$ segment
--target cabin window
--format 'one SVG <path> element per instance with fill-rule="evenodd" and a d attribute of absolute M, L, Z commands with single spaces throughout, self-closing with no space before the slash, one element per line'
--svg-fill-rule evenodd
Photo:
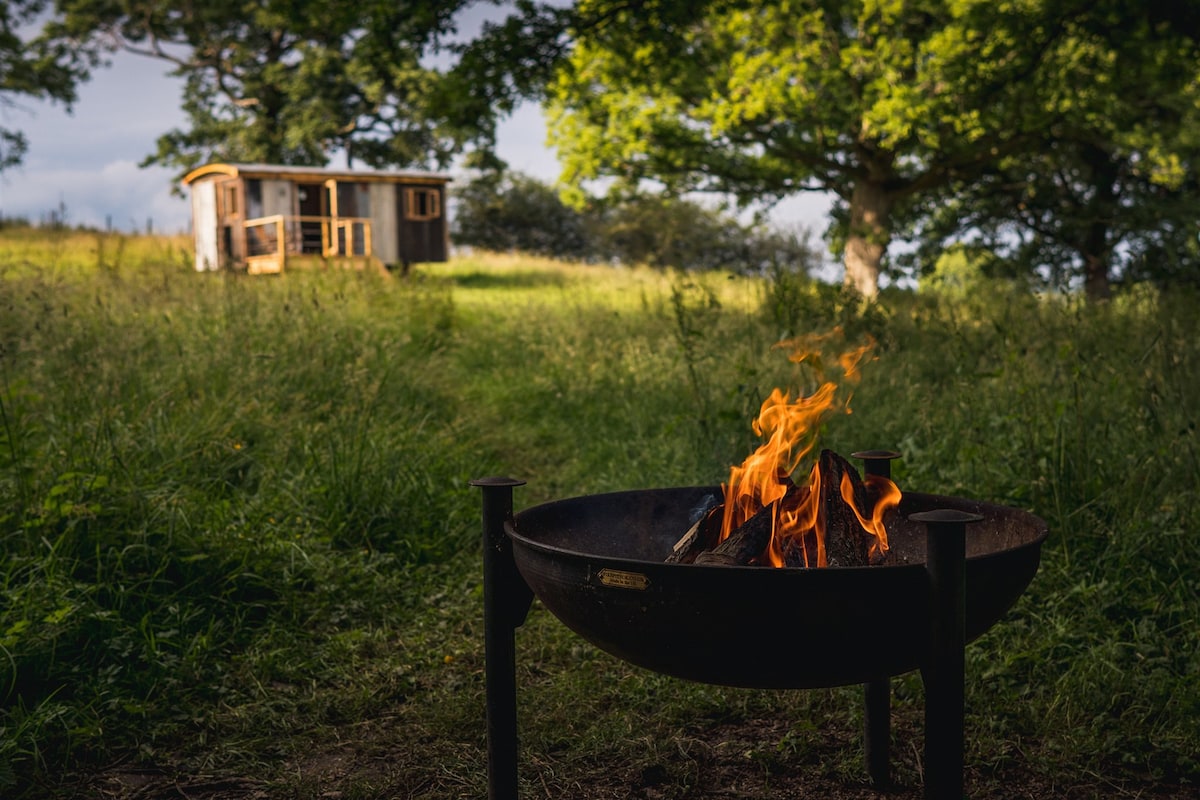
<path fill-rule="evenodd" d="M 440 192 L 436 189 L 406 188 L 405 217 L 410 220 L 428 220 L 440 217 Z"/>

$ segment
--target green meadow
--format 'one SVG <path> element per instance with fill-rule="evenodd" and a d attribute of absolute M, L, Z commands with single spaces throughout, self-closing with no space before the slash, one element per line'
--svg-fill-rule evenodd
<path fill-rule="evenodd" d="M 464 256 L 399 277 L 342 272 L 292 273 L 276 278 L 194 273 L 187 240 L 13 228 L 0 232 L 0 796 L 135 796 L 134 775 L 168 776 L 179 785 L 246 785 L 268 797 L 485 797 L 479 496 L 470 479 L 499 473 L 521 478 L 517 507 L 589 492 L 718 482 L 758 444 L 749 423 L 770 390 L 797 377 L 774 343 L 788 336 L 841 329 L 849 342 L 876 340 L 848 413 L 827 420 L 820 444 L 838 451 L 896 448 L 895 479 L 902 489 L 973 497 L 1033 510 L 1051 527 L 1039 574 L 1007 619 L 967 649 L 967 786 L 972 797 L 1102 797 L 1118 790 L 1193 797 L 1200 774 L 1200 304 L 1196 295 L 1134 286 L 1101 305 L 976 278 L 936 291 L 886 291 L 872 304 L 792 273 L 763 278 L 574 265 L 508 256 Z M 860 689 L 766 692 L 699 686 L 646 672 L 593 649 L 536 605 L 517 637 L 523 797 L 800 797 L 804 785 L 863 788 Z M 922 690 L 918 675 L 894 678 L 893 767 L 901 796 L 919 796 Z"/>

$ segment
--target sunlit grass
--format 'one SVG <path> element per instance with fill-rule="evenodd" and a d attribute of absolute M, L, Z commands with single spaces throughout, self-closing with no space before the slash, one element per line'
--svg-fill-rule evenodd
<path fill-rule="evenodd" d="M 169 236 L 143 235 L 75 229 L 53 231 L 23 226 L 6 226 L 0 229 L 0 264 L 6 277 L 39 276 L 50 279 L 82 275 L 97 271 L 116 273 L 131 270 L 137 271 L 170 272 L 181 266 L 190 266 L 193 259 L 190 236 L 183 235 Z"/>

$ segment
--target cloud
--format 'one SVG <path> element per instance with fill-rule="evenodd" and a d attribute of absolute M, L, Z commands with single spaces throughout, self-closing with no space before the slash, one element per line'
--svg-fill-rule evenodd
<path fill-rule="evenodd" d="M 535 102 L 524 102 L 517 106 L 513 113 L 498 125 L 496 141 L 497 152 L 508 164 L 511 169 L 549 183 L 556 182 L 561 171 L 555 156 L 546 145 L 546 125 L 543 112 Z"/>
<path fill-rule="evenodd" d="M 122 230 L 144 230 L 149 219 L 156 231 L 175 232 L 188 230 L 189 206 L 185 199 L 170 196 L 175 173 L 162 168 L 139 169 L 136 163 L 154 150 L 156 138 L 184 121 L 179 106 L 181 81 L 166 74 L 166 67 L 149 59 L 118 53 L 109 68 L 97 70 L 92 80 L 82 85 L 73 112 L 68 113 L 62 106 L 25 98 L 7 124 L 24 132 L 31 144 L 24 165 L 0 174 L 0 213 L 5 217 L 24 217 L 36 222 L 49 218 L 50 212 L 65 206 L 67 223 Z"/>
<path fill-rule="evenodd" d="M 67 223 L 129 231 L 144 231 L 149 221 L 155 231 L 172 233 L 188 230 L 190 210 L 187 199 L 170 195 L 173 171 L 161 168 L 139 168 L 133 160 L 117 159 L 95 167 L 46 167 L 18 171 L 0 178 L 0 212 L 6 217 L 24 217 L 36 222 L 48 219 L 51 212 L 64 209 Z"/>

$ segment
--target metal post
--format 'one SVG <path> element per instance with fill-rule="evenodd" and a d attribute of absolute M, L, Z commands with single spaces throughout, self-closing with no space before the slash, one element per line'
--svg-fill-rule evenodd
<path fill-rule="evenodd" d="M 927 571 L 930 589 L 930 633 L 928 654 L 922 672 L 925 689 L 925 800 L 962 800 L 963 794 L 964 742 L 965 603 L 966 575 L 965 535 L 967 523 L 983 520 L 981 515 L 952 509 L 942 509 L 909 515 L 908 519 L 927 524 Z"/>
<path fill-rule="evenodd" d="M 874 789 L 885 792 L 890 786 L 890 677 L 884 674 L 864 684 L 864 752 L 867 772 Z M 901 457 L 899 452 L 884 450 L 868 450 L 852 453 L 852 457 L 864 460 L 864 475 L 874 475 L 890 479 L 891 471 L 890 460 Z"/>
<path fill-rule="evenodd" d="M 890 677 L 884 676 L 867 682 L 864 686 L 864 752 L 867 771 L 872 785 L 877 791 L 887 791 L 890 787 Z"/>
<path fill-rule="evenodd" d="M 513 559 L 511 542 L 504 531 L 505 523 L 513 517 L 513 487 L 523 485 L 524 481 L 500 477 L 490 477 L 471 481 L 472 485 L 482 488 L 484 627 L 485 633 L 485 672 L 488 792 L 488 800 L 517 800 L 517 723 L 514 631 L 523 623 L 533 594 L 517 570 Z"/>
<path fill-rule="evenodd" d="M 890 479 L 891 475 L 891 461 L 902 457 L 899 452 L 887 450 L 867 450 L 851 453 L 852 457 L 864 461 L 864 475 L 875 475 Z"/>

